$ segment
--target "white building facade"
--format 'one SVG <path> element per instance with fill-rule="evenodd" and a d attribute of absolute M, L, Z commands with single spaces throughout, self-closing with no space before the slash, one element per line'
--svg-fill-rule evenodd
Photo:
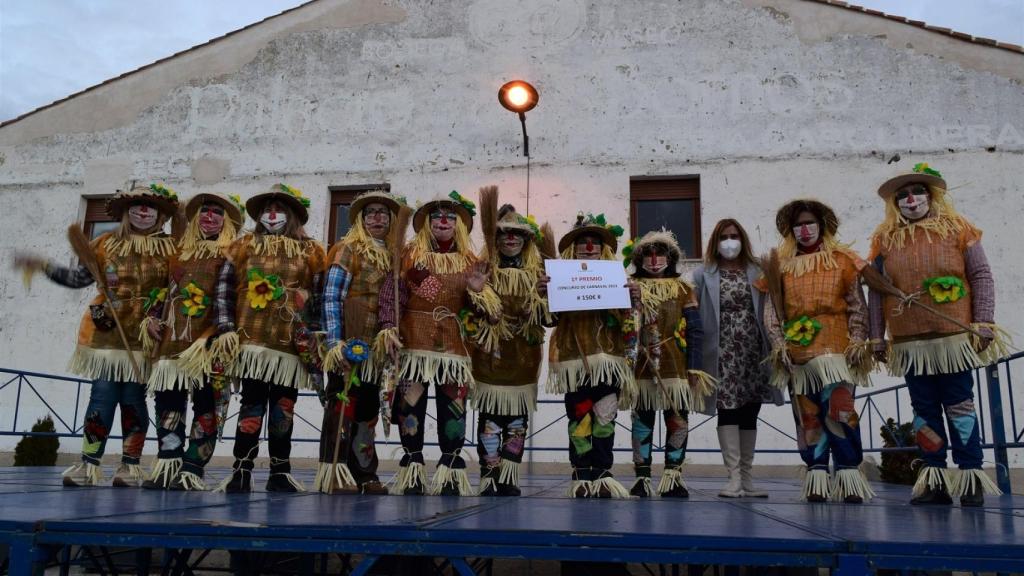
<path fill-rule="evenodd" d="M 922 161 L 943 172 L 960 211 L 981 228 L 997 286 L 997 320 L 1024 342 L 1024 258 L 1017 249 L 1024 212 L 1024 51 L 814 0 L 451 0 L 318 0 L 159 62 L 0 125 L 0 207 L 8 218 L 0 231 L 0 257 L 9 264 L 19 250 L 71 261 L 64 231 L 68 223 L 89 217 L 89 199 L 109 195 L 129 179 L 165 182 L 183 197 L 214 190 L 248 197 L 284 181 L 313 199 L 308 233 L 327 243 L 335 211 L 354 189 L 385 183 L 414 202 L 456 189 L 472 199 L 482 185 L 498 184 L 503 200 L 552 223 L 558 235 L 568 231 L 578 211 L 601 212 L 630 230 L 650 182 L 666 184 L 665 198 L 690 201 L 696 213 L 669 223 L 699 251 L 717 220 L 733 216 L 746 226 L 759 253 L 775 244 L 774 211 L 789 199 L 811 195 L 833 205 L 841 220 L 840 236 L 863 254 L 884 210 L 874 191 L 883 180 Z M 93 291 L 69 291 L 38 278 L 27 293 L 19 274 L 0 275 L 0 367 L 65 375 L 81 312 Z M 528 114 L 531 160 L 529 189 L 519 121 L 497 104 L 497 88 L 510 79 L 525 79 L 539 88 L 540 105 Z M 43 381 L 36 388 L 67 419 L 75 411 L 73 386 Z M 17 429 L 25 429 L 48 407 L 26 388 L 21 394 Z M 0 391 L 0 429 L 11 430 L 16 402 L 13 385 Z M 566 446 L 565 425 L 558 422 L 534 438 L 534 446 Z M 713 420 L 691 434 L 690 448 L 716 448 Z M 789 408 L 764 408 L 763 418 L 791 434 Z M 302 398 L 296 412 L 318 426 L 322 411 L 314 398 Z M 765 427 L 761 447 L 791 449 L 795 443 Z M 534 419 L 535 429 L 564 414 L 560 404 L 545 404 Z M 565 452 L 535 452 L 535 460 L 565 461 Z M 295 456 L 316 456 L 316 444 L 297 444 Z M 878 400 L 883 415 L 897 417 L 891 399 Z M 317 436 L 311 427 L 297 419 L 296 436 Z M 692 453 L 694 462 L 718 462 L 717 454 Z M 878 436 L 878 415 L 869 431 L 865 414 L 863 433 Z M 910 420 L 909 401 L 902 394 L 902 420 Z M 1010 462 L 1022 466 L 1024 451 L 1013 450 Z M 64 440 L 62 451 L 77 451 L 78 440 Z M 0 450 L 11 450 L 17 438 L 3 437 Z M 628 433 L 620 429 L 617 445 L 629 447 Z M 896 382 L 878 374 L 876 387 Z"/>

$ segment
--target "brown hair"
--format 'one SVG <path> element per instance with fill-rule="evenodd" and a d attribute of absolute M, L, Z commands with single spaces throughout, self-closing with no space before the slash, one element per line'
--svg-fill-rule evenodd
<path fill-rule="evenodd" d="M 718 249 L 721 235 L 724 229 L 730 226 L 735 226 L 740 236 L 742 245 L 739 257 L 740 261 L 745 265 L 756 262 L 752 252 L 751 245 L 748 234 L 740 223 L 736 220 L 732 218 L 726 218 L 719 221 L 715 226 L 710 236 L 704 258 L 705 264 L 720 264 L 720 260 L 721 256 Z"/>

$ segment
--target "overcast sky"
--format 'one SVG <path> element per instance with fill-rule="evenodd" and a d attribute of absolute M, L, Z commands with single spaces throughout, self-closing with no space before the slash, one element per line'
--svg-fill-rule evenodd
<path fill-rule="evenodd" d="M 301 4 L 300 0 L 0 0 L 0 120 L 9 119 L 121 74 Z M 1024 0 L 851 0 L 851 2 L 936 25 L 1016 44 L 1024 44 Z"/>

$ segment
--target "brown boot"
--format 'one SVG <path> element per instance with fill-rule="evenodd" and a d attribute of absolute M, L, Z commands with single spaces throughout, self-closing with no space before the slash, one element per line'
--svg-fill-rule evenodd
<path fill-rule="evenodd" d="M 388 491 L 379 480 L 374 479 L 362 483 L 360 487 L 363 494 L 370 495 L 388 495 Z"/>

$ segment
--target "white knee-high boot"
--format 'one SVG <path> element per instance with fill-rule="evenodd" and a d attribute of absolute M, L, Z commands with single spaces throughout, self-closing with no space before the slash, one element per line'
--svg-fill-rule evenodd
<path fill-rule="evenodd" d="M 730 478 L 718 495 L 722 497 L 737 498 L 743 495 L 740 467 L 741 450 L 740 437 L 740 431 L 737 425 L 718 426 L 717 431 L 724 464 Z"/>

